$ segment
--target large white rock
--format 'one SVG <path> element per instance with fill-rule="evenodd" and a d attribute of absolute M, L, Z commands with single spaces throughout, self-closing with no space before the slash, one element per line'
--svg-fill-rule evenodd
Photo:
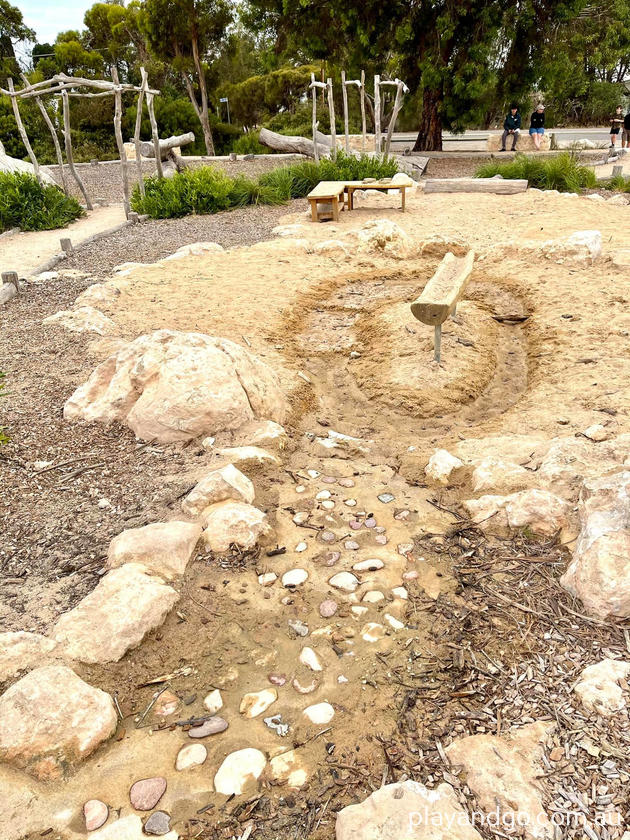
<path fill-rule="evenodd" d="M 178 593 L 159 578 L 150 575 L 144 567 L 135 563 L 128 563 L 106 574 L 96 588 L 73 609 L 61 616 L 53 628 L 52 637 L 61 645 L 68 656 L 86 663 L 102 663 L 119 661 L 128 650 L 138 646 L 148 632 L 161 625 L 179 597 Z"/>
<path fill-rule="evenodd" d="M 267 688 L 256 692 L 251 692 L 243 695 L 239 708 L 239 712 L 247 718 L 255 718 L 265 711 L 272 704 L 277 700 L 278 696 L 277 692 L 275 688 Z"/>
<path fill-rule="evenodd" d="M 242 794 L 245 788 L 257 780 L 263 772 L 267 763 L 265 756 L 261 751 L 253 748 L 246 748 L 231 753 L 226 757 L 216 773 L 214 780 L 214 785 L 216 792 L 230 796 Z"/>
<path fill-rule="evenodd" d="M 445 751 L 453 766 L 463 768 L 467 785 L 474 794 L 479 807 L 488 814 L 496 814 L 498 806 L 502 818 L 508 820 L 504 825 L 524 826 L 525 836 L 537 840 L 549 840 L 554 837 L 553 827 L 546 815 L 538 777 L 542 771 L 541 764 L 544 743 L 555 724 L 539 721 L 509 732 L 506 736 L 474 735 L 454 741 Z"/>
<path fill-rule="evenodd" d="M 607 658 L 597 663 L 586 667 L 582 672 L 579 679 L 574 688 L 582 703 L 586 708 L 604 716 L 609 716 L 626 708 L 626 701 L 620 681 L 626 680 L 630 673 L 630 662 L 623 661 Z"/>
<path fill-rule="evenodd" d="M 56 642 L 39 634 L 22 631 L 0 633 L 0 683 L 22 670 L 27 670 L 42 662 L 56 647 Z"/>
<path fill-rule="evenodd" d="M 95 369 L 86 383 L 77 389 L 64 406 L 64 419 L 125 423 L 142 439 L 164 442 L 183 441 L 199 436 L 236 428 L 256 418 L 282 422 L 287 407 L 275 373 L 269 367 L 243 348 L 230 341 L 201 334 L 160 330 L 140 337 L 108 358 Z"/>
<path fill-rule="evenodd" d="M 235 436 L 241 441 L 253 446 L 273 449 L 282 450 L 286 447 L 288 440 L 288 436 L 284 427 L 277 423 L 268 420 L 266 421 L 253 421 L 244 425 L 235 432 Z"/>
<path fill-rule="evenodd" d="M 85 683 L 67 666 L 51 665 L 35 669 L 9 688 L 0 698 L 0 759 L 24 770 L 42 780 L 59 778 L 72 766 L 93 753 L 101 742 L 109 738 L 116 730 L 117 717 L 113 701 L 108 694 Z"/>
<path fill-rule="evenodd" d="M 415 781 L 408 780 L 401 783 L 390 784 L 380 788 L 359 804 L 347 806 L 338 812 L 335 826 L 336 840 L 481 840 L 481 836 L 470 823 L 466 812 L 459 803 L 452 787 L 445 783 L 432 790 Z"/>
<path fill-rule="evenodd" d="M 101 335 L 109 335 L 118 331 L 114 321 L 92 306 L 83 305 L 73 310 L 62 310 L 44 319 L 42 325 L 60 325 L 72 332 L 91 332 Z"/>
<path fill-rule="evenodd" d="M 161 262 L 180 259 L 190 256 L 202 256 L 208 253 L 219 253 L 224 252 L 224 248 L 219 244 L 215 242 L 209 242 L 204 241 L 182 246 L 172 254 L 164 258 Z"/>
<path fill-rule="evenodd" d="M 447 485 L 455 472 L 464 466 L 463 462 L 458 458 L 452 455 L 446 449 L 437 449 L 429 460 L 425 470 L 427 477 L 438 484 Z"/>
<path fill-rule="evenodd" d="M 463 506 L 472 520 L 484 529 L 496 531 L 506 528 L 514 530 L 525 528 L 536 534 L 548 536 L 553 535 L 567 526 L 567 517 L 568 507 L 564 500 L 545 490 L 529 489 L 505 496 L 485 495 L 477 499 L 463 501 Z"/>
<path fill-rule="evenodd" d="M 497 435 L 480 438 L 469 438 L 458 442 L 453 448 L 454 454 L 467 464 L 477 465 L 486 458 L 494 457 L 504 461 L 521 465 L 527 463 L 533 454 L 545 441 L 543 437 L 513 434 L 515 435 Z"/>
<path fill-rule="evenodd" d="M 198 524 L 179 521 L 171 521 L 163 523 L 154 523 L 138 528 L 124 530 L 112 540 L 108 549 L 107 562 L 108 568 L 115 568 L 127 563 L 140 563 L 149 571 L 169 579 L 182 575 L 185 571 L 201 535 L 202 528 Z"/>
<path fill-rule="evenodd" d="M 524 488 L 531 479 L 532 473 L 519 465 L 491 456 L 483 459 L 479 465 L 474 468 L 472 475 L 472 486 L 475 493 L 491 492 L 496 493 L 507 493 Z"/>
<path fill-rule="evenodd" d="M 612 616 L 624 618 L 630 616 L 630 469 L 609 476 L 585 481 L 580 496 L 581 531 L 576 544 L 572 561 L 561 579 L 561 585 L 573 595 L 580 598 L 588 612 L 602 618 Z"/>
<path fill-rule="evenodd" d="M 206 527 L 203 533 L 203 539 L 212 551 L 219 553 L 228 551 L 232 543 L 245 549 L 254 547 L 272 529 L 265 513 L 250 505 L 238 502 L 224 501 L 208 507 L 203 514 L 203 519 Z"/>
<path fill-rule="evenodd" d="M 249 504 L 254 501 L 255 493 L 253 483 L 231 463 L 219 469 L 213 470 L 201 479 L 189 494 L 183 500 L 182 507 L 185 512 L 192 516 L 199 516 L 209 505 L 228 500 L 242 501 Z"/>
<path fill-rule="evenodd" d="M 550 240 L 543 243 L 540 247 L 542 254 L 549 257 L 572 260 L 591 263 L 602 255 L 602 239 L 601 232 L 596 230 L 582 230 L 574 233 L 562 240 Z"/>
<path fill-rule="evenodd" d="M 143 826 L 142 819 L 137 815 L 130 815 L 121 818 L 94 832 L 90 832 L 89 837 L 90 840 L 146 840 L 147 836 L 142 830 Z M 177 831 L 173 830 L 162 836 L 162 840 L 178 840 L 179 835 Z"/>
<path fill-rule="evenodd" d="M 400 226 L 388 219 L 376 219 L 366 222 L 356 233 L 360 252 L 381 253 L 399 260 L 410 255 L 413 249 L 410 238 Z"/>
<path fill-rule="evenodd" d="M 105 283 L 95 283 L 90 286 L 75 299 L 74 308 L 84 306 L 95 307 L 97 310 L 103 307 L 108 308 L 112 306 L 120 295 L 120 290 L 111 282 Z"/>

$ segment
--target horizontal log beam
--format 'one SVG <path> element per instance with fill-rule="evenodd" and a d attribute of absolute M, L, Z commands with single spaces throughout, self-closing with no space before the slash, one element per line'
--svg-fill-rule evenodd
<path fill-rule="evenodd" d="M 426 179 L 424 186 L 424 193 L 454 193 L 458 192 L 504 194 L 514 194 L 526 191 L 528 184 L 527 180 L 523 179 L 477 178 L 454 178 L 452 179 Z"/>
<path fill-rule="evenodd" d="M 445 255 L 436 272 L 426 285 L 419 298 L 411 304 L 411 311 L 415 318 L 427 325 L 438 326 L 445 322 L 455 308 L 472 272 L 475 254 L 470 250 L 465 257 L 459 258 L 450 252 Z"/>
<path fill-rule="evenodd" d="M 169 157 L 169 153 L 175 148 L 186 146 L 194 142 L 195 136 L 193 132 L 188 133 L 159 140 L 159 147 L 161 160 L 165 160 Z M 140 143 L 140 152 L 143 157 L 150 158 L 155 158 L 156 152 L 153 141 L 144 141 Z"/>

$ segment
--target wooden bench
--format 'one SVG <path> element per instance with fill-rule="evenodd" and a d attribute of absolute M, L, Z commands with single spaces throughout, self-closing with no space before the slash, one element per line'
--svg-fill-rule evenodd
<path fill-rule="evenodd" d="M 356 190 L 376 190 L 382 192 L 387 192 L 391 190 L 397 191 L 401 193 L 401 208 L 403 213 L 405 211 L 406 201 L 406 189 L 410 186 L 407 184 L 398 184 L 376 182 L 366 183 L 348 182 L 347 187 L 349 211 L 354 209 L 353 200 L 353 195 Z"/>
<path fill-rule="evenodd" d="M 433 277 L 429 280 L 420 296 L 411 305 L 412 314 L 420 321 L 435 328 L 434 355 L 435 360 L 440 362 L 441 352 L 441 326 L 451 314 L 456 312 L 457 303 L 463 292 L 467 282 L 472 272 L 475 254 L 471 249 L 465 257 L 459 258 L 449 252 L 444 257 Z"/>

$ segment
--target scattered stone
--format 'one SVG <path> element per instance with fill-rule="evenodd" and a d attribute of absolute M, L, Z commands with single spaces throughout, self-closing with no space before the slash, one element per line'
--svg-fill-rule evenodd
<path fill-rule="evenodd" d="M 282 686 L 286 684 L 287 678 L 285 674 L 276 673 L 268 674 L 268 680 L 274 685 L 278 686 Z"/>
<path fill-rule="evenodd" d="M 187 745 L 181 748 L 178 753 L 176 760 L 175 769 L 178 771 L 184 771 L 203 764 L 207 758 L 207 749 L 204 744 L 197 743 Z"/>
<path fill-rule="evenodd" d="M 467 785 L 474 794 L 479 807 L 489 814 L 498 808 L 502 816 L 510 813 L 510 824 L 522 826 L 526 837 L 538 840 L 554 836 L 553 826 L 546 817 L 538 777 L 542 772 L 543 743 L 554 727 L 553 723 L 539 721 L 511 731 L 504 736 L 474 735 L 455 740 L 445 751 L 453 764 L 464 768 Z"/>
<path fill-rule="evenodd" d="M 327 490 L 323 490 L 316 494 L 316 500 L 320 501 L 330 499 L 332 494 L 331 493 L 331 492 Z"/>
<path fill-rule="evenodd" d="M 308 578 L 308 573 L 305 569 L 297 568 L 287 571 L 282 577 L 282 585 L 288 588 L 296 587 L 304 583 Z"/>
<path fill-rule="evenodd" d="M 358 530 L 362 528 L 362 522 L 361 522 L 357 520 L 349 520 L 349 525 L 352 530 Z"/>
<path fill-rule="evenodd" d="M 200 724 L 189 729 L 187 734 L 191 738 L 197 739 L 219 734 L 228 729 L 228 722 L 221 717 L 213 716 Z"/>
<path fill-rule="evenodd" d="M 414 543 L 405 543 L 403 544 L 398 544 L 397 551 L 401 556 L 406 557 L 410 554 L 412 554 L 414 549 Z"/>
<path fill-rule="evenodd" d="M 252 506 L 240 502 L 224 501 L 211 506 L 205 510 L 203 516 L 206 528 L 203 533 L 203 537 L 206 543 L 212 551 L 219 553 L 227 552 L 233 544 L 245 549 L 252 548 L 265 536 L 272 530 L 265 513 Z"/>
<path fill-rule="evenodd" d="M 335 505 L 335 502 L 331 500 L 325 500 L 320 503 L 322 508 L 326 510 L 330 510 L 334 509 Z"/>
<path fill-rule="evenodd" d="M 105 575 L 94 590 L 90 593 L 74 608 L 60 617 L 53 629 L 52 636 L 70 657 L 86 663 L 102 663 L 119 661 L 128 650 L 138 646 L 148 632 L 161 625 L 179 597 L 178 593 L 159 578 L 149 575 L 143 566 L 135 563 L 127 563 Z"/>
<path fill-rule="evenodd" d="M 403 573 L 403 580 L 407 581 L 408 580 L 417 580 L 419 576 L 419 573 L 415 570 L 411 570 Z"/>
<path fill-rule="evenodd" d="M 326 725 L 331 721 L 335 713 L 333 706 L 327 702 L 322 702 L 310 706 L 305 709 L 303 713 L 309 720 L 312 723 L 318 725 Z"/>
<path fill-rule="evenodd" d="M 593 441 L 598 442 L 604 441 L 608 439 L 609 435 L 606 429 L 603 425 L 599 424 L 594 424 L 587 428 L 583 433 L 585 437 Z"/>
<path fill-rule="evenodd" d="M 375 622 L 369 622 L 361 629 L 361 636 L 364 641 L 371 643 L 379 642 L 384 637 L 386 632 L 384 626 Z"/>
<path fill-rule="evenodd" d="M 475 493 L 491 491 L 495 493 L 507 493 L 521 489 L 527 485 L 532 475 L 529 471 L 517 464 L 512 463 L 490 456 L 482 460 L 472 473 L 472 486 Z"/>
<path fill-rule="evenodd" d="M 355 486 L 355 481 L 350 478 L 341 478 L 336 481 L 340 486 L 347 489 Z"/>
<path fill-rule="evenodd" d="M 249 442 L 253 446 L 265 448 L 269 447 L 279 450 L 284 450 L 288 442 L 288 437 L 284 427 L 272 421 L 258 421 L 249 423 L 237 430 L 238 437 Z"/>
<path fill-rule="evenodd" d="M 393 616 L 385 612 L 384 617 L 385 621 L 389 624 L 391 628 L 397 631 L 404 629 L 405 626 L 403 622 L 400 621 Z"/>
<path fill-rule="evenodd" d="M 275 688 L 269 688 L 256 692 L 248 693 L 244 695 L 241 701 L 239 709 L 240 713 L 248 718 L 254 718 L 262 713 L 272 704 L 277 700 L 278 696 L 277 692 Z"/>
<path fill-rule="evenodd" d="M 321 663 L 315 651 L 310 647 L 304 647 L 301 652 L 298 660 L 313 671 L 319 672 L 323 670 Z"/>
<path fill-rule="evenodd" d="M 337 537 L 332 531 L 324 531 L 320 532 L 320 538 L 323 542 L 328 543 L 332 543 L 336 541 Z"/>
<path fill-rule="evenodd" d="M 254 501 L 255 493 L 253 483 L 231 463 L 221 468 L 209 472 L 193 489 L 183 500 L 182 505 L 184 512 L 191 516 L 198 516 L 210 505 L 227 500 L 239 501 L 250 504 Z"/>
<path fill-rule="evenodd" d="M 328 582 L 332 587 L 349 592 L 354 592 L 360 584 L 358 579 L 352 573 L 346 572 L 340 572 L 331 577 Z"/>
<path fill-rule="evenodd" d="M 377 558 L 373 558 L 360 561 L 354 564 L 352 568 L 356 571 L 376 571 L 382 569 L 384 565 L 383 561 Z"/>
<path fill-rule="evenodd" d="M 625 618 L 630 616 L 630 525 L 628 519 L 628 508 L 630 496 L 630 470 L 626 470 L 598 479 L 585 480 L 580 496 L 579 506 L 581 522 L 581 529 L 570 566 L 560 580 L 562 586 L 573 595 L 580 598 L 588 612 L 603 619 L 612 616 Z"/>
<path fill-rule="evenodd" d="M 223 707 L 223 700 L 219 689 L 215 689 L 204 698 L 203 705 L 208 712 L 213 715 Z"/>
<path fill-rule="evenodd" d="M 163 836 L 169 833 L 171 818 L 169 814 L 163 811 L 156 811 L 150 815 L 144 825 L 144 832 L 149 835 Z"/>
<path fill-rule="evenodd" d="M 481 840 L 481 836 L 470 823 L 467 812 L 462 808 L 453 789 L 449 784 L 443 783 L 432 790 L 410 779 L 400 783 L 391 784 L 380 788 L 361 803 L 345 807 L 337 813 L 336 827 L 336 840 L 408 840 Z"/>
<path fill-rule="evenodd" d="M 292 685 L 294 690 L 301 694 L 307 694 L 311 693 L 316 690 L 319 684 L 317 680 L 313 679 L 311 683 L 305 684 L 301 683 L 298 678 L 293 678 Z"/>
<path fill-rule="evenodd" d="M 375 537 L 375 542 L 380 545 L 386 545 L 388 542 L 388 538 L 383 534 L 377 534 Z"/>
<path fill-rule="evenodd" d="M 362 599 L 362 602 L 367 603 L 377 603 L 385 598 L 384 594 L 378 590 L 373 590 L 365 593 Z"/>
<path fill-rule="evenodd" d="M 277 579 L 277 575 L 272 572 L 268 572 L 258 576 L 258 581 L 261 586 L 266 587 L 271 586 Z"/>
<path fill-rule="evenodd" d="M 126 817 L 119 819 L 96 832 L 89 835 L 89 840 L 146 840 L 146 836 L 143 832 L 143 828 L 141 818 L 137 815 L 131 815 Z M 179 834 L 174 831 L 170 831 L 167 835 L 163 835 L 164 840 L 178 840 Z"/>
<path fill-rule="evenodd" d="M 143 565 L 148 571 L 162 576 L 168 579 L 183 575 L 194 552 L 202 530 L 199 524 L 177 521 L 154 523 L 138 528 L 125 530 L 113 538 L 109 546 L 106 565 L 110 569 L 119 567 L 127 563 L 138 563 Z"/>
<path fill-rule="evenodd" d="M 302 541 L 296 545 L 294 549 L 296 553 L 301 553 L 307 550 L 308 546 L 306 542 Z"/>
<path fill-rule="evenodd" d="M 437 449 L 431 457 L 425 469 L 425 473 L 428 478 L 441 485 L 446 485 L 454 478 L 453 474 L 462 469 L 464 465 L 462 461 L 444 449 Z"/>
<path fill-rule="evenodd" d="M 4 682 L 22 670 L 27 670 L 38 664 L 57 647 L 56 642 L 38 634 L 24 631 L 12 631 L 0 633 L 0 682 Z"/>
<path fill-rule="evenodd" d="M 332 551 L 334 552 L 329 552 L 325 555 L 324 560 L 324 566 L 330 567 L 336 564 L 339 560 L 341 556 L 341 553 L 337 551 Z"/>
<path fill-rule="evenodd" d="M 308 627 L 305 623 L 298 619 L 289 619 L 288 622 L 289 627 L 299 636 L 304 637 L 308 635 L 309 631 Z"/>
<path fill-rule="evenodd" d="M 85 801 L 83 809 L 86 831 L 93 831 L 101 827 L 107 821 L 109 814 L 109 807 L 103 802 L 96 799 Z"/>
<path fill-rule="evenodd" d="M 412 241 L 405 231 L 392 221 L 385 218 L 367 221 L 358 231 L 352 233 L 357 236 L 359 252 L 380 253 L 395 259 L 402 259 L 411 256 L 414 249 Z"/>
<path fill-rule="evenodd" d="M 305 784 L 308 778 L 308 774 L 306 768 L 302 766 L 295 750 L 290 750 L 271 759 L 270 766 L 274 779 L 281 782 L 285 782 L 289 787 L 298 788 Z"/>
<path fill-rule="evenodd" d="M 264 449 L 254 446 L 243 446 L 241 447 L 232 447 L 219 450 L 219 454 L 241 470 L 247 470 L 280 465 L 281 461 L 276 455 Z"/>
<path fill-rule="evenodd" d="M 337 602 L 331 599 L 328 599 L 320 603 L 319 607 L 319 611 L 321 616 L 327 618 L 334 616 L 337 611 L 338 607 Z"/>
<path fill-rule="evenodd" d="M 286 412 L 286 402 L 275 373 L 266 365 L 242 347 L 228 340 L 195 333 L 160 330 L 140 337 L 115 353 L 98 366 L 85 384 L 78 388 L 64 406 L 64 419 L 126 423 L 140 439 L 162 442 L 185 441 L 199 436 L 236 428 L 253 419 L 271 419 L 281 423 Z"/>
<path fill-rule="evenodd" d="M 168 689 L 161 693 L 154 706 L 153 707 L 153 713 L 159 717 L 167 717 L 178 711 L 181 705 L 180 698 Z"/>
<path fill-rule="evenodd" d="M 95 751 L 99 745 L 116 731 L 117 715 L 111 698 L 108 694 L 85 683 L 67 666 L 51 665 L 35 669 L 9 688 L 0 698 L 0 760 L 22 769 L 41 780 L 58 779 L 65 773 L 68 767 L 81 761 Z"/>
<path fill-rule="evenodd" d="M 360 547 L 359 543 L 353 540 L 349 540 L 345 541 L 344 546 L 346 550 L 358 550 Z"/>
<path fill-rule="evenodd" d="M 393 494 L 389 493 L 384 493 L 377 496 L 378 500 L 385 504 L 388 504 L 395 500 L 395 496 Z"/>
<path fill-rule="evenodd" d="M 630 674 L 630 662 L 615 660 L 607 658 L 584 669 L 580 676 L 579 682 L 575 685 L 574 689 L 585 708 L 607 717 L 612 715 L 626 708 L 626 702 L 620 682 L 626 680 Z"/>
<path fill-rule="evenodd" d="M 301 525 L 307 522 L 311 514 L 307 511 L 300 511 L 293 516 L 292 521 L 297 525 Z"/>
<path fill-rule="evenodd" d="M 406 588 L 401 586 L 402 587 L 394 587 L 391 591 L 394 596 L 401 599 L 406 600 L 408 599 L 408 592 Z"/>
<path fill-rule="evenodd" d="M 132 805 L 136 810 L 147 811 L 153 809 L 166 791 L 167 783 L 166 779 L 162 777 L 154 777 L 136 781 L 131 787 L 129 793 L 129 798 Z"/>
<path fill-rule="evenodd" d="M 81 306 L 73 310 L 62 310 L 44 319 L 42 325 L 61 325 L 70 331 L 79 333 L 90 332 L 103 336 L 117 333 L 117 327 L 113 320 L 91 306 Z"/>
<path fill-rule="evenodd" d="M 347 506 L 352 507 L 356 506 L 357 503 L 355 499 L 351 498 L 349 498 L 344 500 L 344 504 Z"/>
<path fill-rule="evenodd" d="M 353 605 L 351 608 L 352 613 L 358 618 L 368 612 L 368 607 L 356 605 Z"/>
<path fill-rule="evenodd" d="M 364 523 L 366 528 L 371 529 L 376 527 L 376 519 L 373 517 L 367 517 Z"/>
<path fill-rule="evenodd" d="M 242 794 L 245 788 L 257 780 L 261 775 L 267 763 L 265 756 L 261 751 L 253 748 L 247 748 L 230 753 L 224 760 L 216 774 L 214 780 L 215 792 L 229 796 Z"/>

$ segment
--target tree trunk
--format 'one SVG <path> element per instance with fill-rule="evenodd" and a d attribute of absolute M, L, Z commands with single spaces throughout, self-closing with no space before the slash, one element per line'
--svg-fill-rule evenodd
<path fill-rule="evenodd" d="M 420 126 L 417 138 L 412 151 L 442 151 L 442 120 L 439 111 L 442 99 L 442 91 L 429 89 L 425 88 L 423 92 L 423 107 Z"/>
<path fill-rule="evenodd" d="M 192 43 L 192 48 L 193 58 L 199 81 L 200 99 L 199 117 L 202 128 L 207 154 L 210 156 L 215 156 L 215 152 L 208 112 L 208 99 L 205 75 L 199 54 L 198 40 L 195 32 L 193 32 Z"/>

